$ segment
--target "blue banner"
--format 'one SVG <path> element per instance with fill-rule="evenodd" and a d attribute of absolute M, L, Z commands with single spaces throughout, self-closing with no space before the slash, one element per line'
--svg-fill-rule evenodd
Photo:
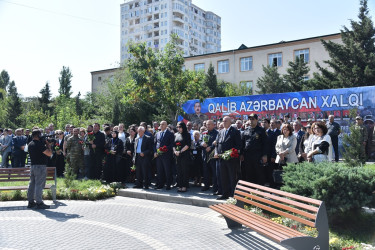
<path fill-rule="evenodd" d="M 227 115 L 237 119 L 247 120 L 249 114 L 256 113 L 260 118 L 279 119 L 288 114 L 293 121 L 299 116 L 304 123 L 309 119 L 316 120 L 327 119 L 332 113 L 337 121 L 342 121 L 349 120 L 349 109 L 358 108 L 358 114 L 365 118 L 371 119 L 375 111 L 375 86 L 368 87 L 364 87 L 322 90 L 273 94 L 211 98 L 206 98 L 202 104 L 197 100 L 189 100 L 182 106 L 185 113 L 179 120 L 190 121 L 200 123 L 208 119 L 218 120 Z"/>

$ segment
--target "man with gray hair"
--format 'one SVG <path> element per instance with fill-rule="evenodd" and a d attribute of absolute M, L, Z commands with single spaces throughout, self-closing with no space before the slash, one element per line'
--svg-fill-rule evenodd
<path fill-rule="evenodd" d="M 145 134 L 145 129 L 142 125 L 138 129 L 138 136 L 135 140 L 134 147 L 134 151 L 133 162 L 136 167 L 136 176 L 137 180 L 134 188 L 143 188 L 148 189 L 151 181 L 151 159 L 153 152 L 153 141 L 151 137 Z"/>

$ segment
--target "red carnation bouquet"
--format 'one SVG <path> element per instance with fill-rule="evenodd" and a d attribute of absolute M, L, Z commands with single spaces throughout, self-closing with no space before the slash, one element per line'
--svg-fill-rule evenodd
<path fill-rule="evenodd" d="M 59 151 L 60 150 L 59 143 L 56 143 L 55 146 L 55 151 Z"/>
<path fill-rule="evenodd" d="M 168 151 L 168 150 L 167 146 L 161 146 L 163 147 L 159 147 L 157 150 L 157 154 L 160 155 L 161 155 Z"/>
<path fill-rule="evenodd" d="M 220 157 L 224 160 L 229 160 L 235 158 L 239 158 L 239 154 L 237 149 L 233 148 L 232 149 L 225 151 Z"/>
<path fill-rule="evenodd" d="M 176 144 L 176 151 L 181 151 L 181 144 L 182 143 L 178 142 Z"/>

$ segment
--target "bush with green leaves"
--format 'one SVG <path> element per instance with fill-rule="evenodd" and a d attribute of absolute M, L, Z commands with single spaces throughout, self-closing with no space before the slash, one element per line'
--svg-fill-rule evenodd
<path fill-rule="evenodd" d="M 328 215 L 333 217 L 342 214 L 359 210 L 364 206 L 368 205 L 373 201 L 375 188 L 375 170 L 361 167 L 349 167 L 343 164 L 325 162 L 316 164 L 306 162 L 299 164 L 291 164 L 285 167 L 283 177 L 284 185 L 281 190 L 324 201 L 326 205 Z"/>

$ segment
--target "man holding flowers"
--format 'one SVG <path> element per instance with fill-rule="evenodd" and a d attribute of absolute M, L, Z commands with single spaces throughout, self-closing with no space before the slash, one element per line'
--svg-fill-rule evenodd
<path fill-rule="evenodd" d="M 172 165 L 173 152 L 174 136 L 172 132 L 167 129 L 167 125 L 168 125 L 166 121 L 162 121 L 160 124 L 160 131 L 156 133 L 154 140 L 154 158 L 156 158 L 157 174 L 157 180 L 156 189 L 162 189 L 166 182 L 166 190 L 170 190 L 172 182 L 172 168 L 171 163 Z"/>
<path fill-rule="evenodd" d="M 232 158 L 224 159 L 220 156 L 230 150 L 236 149 L 239 154 L 241 146 L 241 136 L 240 131 L 235 128 L 231 126 L 231 119 L 228 115 L 223 118 L 224 129 L 220 130 L 217 136 L 215 152 L 214 158 L 219 159 L 221 179 L 222 185 L 222 196 L 216 199 L 221 200 L 227 199 L 232 196 L 233 196 L 236 184 L 237 177 L 236 172 L 237 168 L 240 163 L 238 156 Z"/>

